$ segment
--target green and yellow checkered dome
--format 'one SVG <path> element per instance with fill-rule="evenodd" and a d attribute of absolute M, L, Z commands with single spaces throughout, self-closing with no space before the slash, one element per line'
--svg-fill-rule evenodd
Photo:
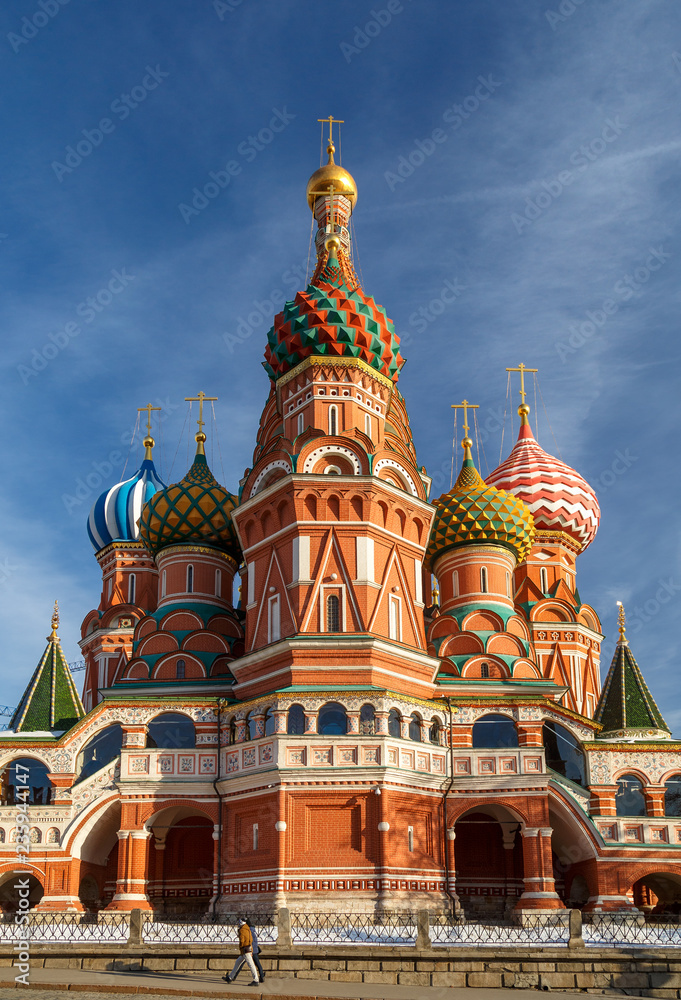
<path fill-rule="evenodd" d="M 479 474 L 470 456 L 470 452 L 466 448 L 466 456 L 454 487 L 434 502 L 436 511 L 426 556 L 428 566 L 432 571 L 434 562 L 448 549 L 468 544 L 496 543 L 510 549 L 516 554 L 519 563 L 529 555 L 535 536 L 534 520 L 528 506 L 512 494 L 487 485 Z"/>
<path fill-rule="evenodd" d="M 143 507 L 139 523 L 140 537 L 147 549 L 154 555 L 167 546 L 175 544 L 199 544 L 212 546 L 222 550 L 239 562 L 241 557 L 240 546 L 231 515 L 238 503 L 237 498 L 218 483 L 212 474 L 200 445 L 191 468 L 181 481 L 157 492 Z"/>

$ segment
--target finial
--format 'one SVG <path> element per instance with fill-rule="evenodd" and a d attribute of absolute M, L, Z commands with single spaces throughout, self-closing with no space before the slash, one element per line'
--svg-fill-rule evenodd
<path fill-rule="evenodd" d="M 530 408 L 525 399 L 527 394 L 524 388 L 524 379 L 525 373 L 537 373 L 539 369 L 533 369 L 527 368 L 522 362 L 516 367 L 505 368 L 507 372 L 519 372 L 521 384 L 520 393 L 522 401 L 517 412 L 521 419 L 521 427 L 529 425 L 528 416 L 530 412 Z"/>
<path fill-rule="evenodd" d="M 475 409 L 479 408 L 479 404 L 470 404 L 465 398 L 461 404 L 451 404 L 451 408 L 458 409 L 463 409 L 464 413 L 464 421 L 463 425 L 464 435 L 461 445 L 464 450 L 464 461 L 472 461 L 472 457 L 471 450 L 473 445 L 473 441 L 468 435 L 469 430 L 468 419 L 468 409 Z"/>
<path fill-rule="evenodd" d="M 138 408 L 138 412 L 147 411 L 147 432 L 143 444 L 145 448 L 145 460 L 152 460 L 152 452 L 155 442 L 151 435 L 151 411 L 159 411 L 163 408 L 161 406 L 155 407 L 150 403 L 143 407 Z"/>
<path fill-rule="evenodd" d="M 199 406 L 198 431 L 195 436 L 195 440 L 197 445 L 196 455 L 205 455 L 204 445 L 206 440 L 206 436 L 202 429 L 206 422 L 203 419 L 203 404 L 208 401 L 212 402 L 217 401 L 218 397 L 207 397 L 203 391 L 200 391 L 196 397 L 185 397 L 185 401 L 199 401 Z"/>
<path fill-rule="evenodd" d="M 437 581 L 435 581 L 432 590 L 432 607 L 439 607 L 439 591 Z"/>
<path fill-rule="evenodd" d="M 58 603 L 55 599 L 53 614 L 51 620 L 51 634 L 47 637 L 50 642 L 58 639 L 57 632 L 60 621 Z"/>
<path fill-rule="evenodd" d="M 616 601 L 619 608 L 618 620 L 619 636 L 618 642 L 621 644 L 628 644 L 625 634 L 625 626 L 626 620 L 624 607 L 621 601 Z"/>
<path fill-rule="evenodd" d="M 335 121 L 338 124 L 343 124 L 345 120 L 338 120 L 331 115 L 324 119 L 318 119 L 319 122 L 329 122 L 329 135 L 327 148 L 328 160 L 328 164 L 334 164 L 334 158 L 335 148 L 332 135 L 332 126 Z"/>

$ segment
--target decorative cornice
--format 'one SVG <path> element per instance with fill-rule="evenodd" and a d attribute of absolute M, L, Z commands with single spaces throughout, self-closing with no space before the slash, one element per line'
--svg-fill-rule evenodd
<path fill-rule="evenodd" d="M 306 370 L 313 366 L 318 367 L 326 366 L 348 368 L 356 368 L 382 384 L 391 391 L 396 387 L 391 380 L 359 358 L 333 357 L 315 355 L 305 359 L 292 369 L 277 379 L 277 388 L 282 387 Z"/>

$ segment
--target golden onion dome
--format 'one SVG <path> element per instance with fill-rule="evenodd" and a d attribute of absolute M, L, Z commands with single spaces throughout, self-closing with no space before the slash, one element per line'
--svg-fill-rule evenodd
<path fill-rule="evenodd" d="M 332 186 L 334 195 L 341 195 L 349 199 L 353 211 L 357 200 L 357 187 L 354 179 L 349 172 L 334 162 L 335 147 L 330 141 L 327 150 L 329 161 L 313 173 L 308 182 L 306 191 L 308 204 L 313 213 L 316 197 L 329 195 Z"/>

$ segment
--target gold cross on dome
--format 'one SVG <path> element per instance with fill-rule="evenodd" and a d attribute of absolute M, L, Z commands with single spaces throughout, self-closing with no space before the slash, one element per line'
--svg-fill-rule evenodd
<path fill-rule="evenodd" d="M 333 145 L 332 130 L 332 126 L 334 122 L 337 124 L 341 124 L 345 123 L 344 120 L 338 120 L 331 115 L 326 118 L 318 119 L 318 122 L 329 122 L 329 143 Z"/>
<path fill-rule="evenodd" d="M 209 402 L 217 401 L 218 397 L 207 397 L 203 391 L 200 391 L 196 397 L 185 397 L 185 401 L 198 401 L 199 403 L 198 433 L 202 433 L 202 429 L 205 424 L 202 417 L 203 411 L 203 406 L 204 402 Z"/>
<path fill-rule="evenodd" d="M 159 411 L 163 408 L 159 406 L 154 406 L 150 403 L 143 407 L 138 408 L 138 412 L 147 411 L 147 437 L 151 436 L 151 411 Z"/>
<path fill-rule="evenodd" d="M 527 368 L 522 362 L 516 367 L 506 368 L 506 372 L 519 372 L 521 384 L 520 392 L 523 405 L 525 402 L 525 398 L 527 394 L 524 388 L 524 377 L 525 373 L 537 373 L 538 369 Z"/>
<path fill-rule="evenodd" d="M 468 421 L 468 409 L 475 409 L 479 408 L 479 404 L 470 404 L 465 398 L 461 404 L 451 404 L 451 408 L 458 409 L 463 409 L 464 413 L 464 420 L 463 427 L 465 436 L 468 437 L 469 428 Z"/>

